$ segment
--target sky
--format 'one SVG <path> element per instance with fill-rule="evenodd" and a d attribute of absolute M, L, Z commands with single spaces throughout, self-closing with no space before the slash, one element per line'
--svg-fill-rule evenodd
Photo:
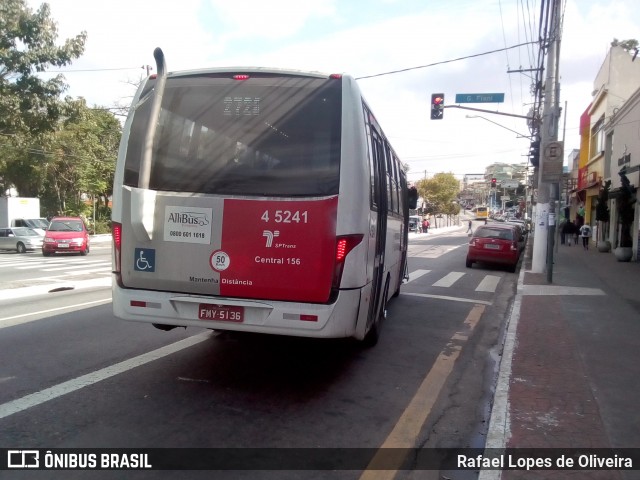
<path fill-rule="evenodd" d="M 533 100 L 531 93 L 532 72 L 513 72 L 537 66 L 538 45 L 512 46 L 538 40 L 540 0 L 315 0 L 308 2 L 297 0 L 181 0 L 177 2 L 150 0 L 48 0 L 52 16 L 58 26 L 59 43 L 85 30 L 88 35 L 84 55 L 62 70 L 69 85 L 66 95 L 85 98 L 89 105 L 105 106 L 128 105 L 135 91 L 134 84 L 154 66 L 153 49 L 162 47 L 169 71 L 228 66 L 263 66 L 354 75 L 367 101 L 401 160 L 409 165 L 409 181 L 448 171 L 460 178 L 466 174 L 483 174 L 487 166 L 496 162 L 525 163 L 529 148 L 527 120 L 493 113 L 527 115 Z M 560 57 L 560 105 L 563 109 L 558 138 L 565 141 L 565 155 L 579 147 L 579 118 L 592 100 L 593 83 L 613 39 L 640 39 L 640 11 L 635 0 L 565 0 Z M 445 105 L 454 105 L 456 93 L 504 93 L 504 103 L 460 104 L 492 111 L 484 114 L 456 108 L 445 109 L 443 120 L 430 120 L 430 102 L 432 93 L 445 93 Z M 27 0 L 30 8 L 37 9 L 43 1 Z M 404 72 L 379 75 L 399 70 Z"/>

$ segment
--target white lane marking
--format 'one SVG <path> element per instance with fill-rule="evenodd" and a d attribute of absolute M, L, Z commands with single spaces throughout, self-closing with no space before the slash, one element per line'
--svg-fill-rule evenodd
<path fill-rule="evenodd" d="M 42 271 L 46 271 L 48 272 L 69 269 L 69 270 L 73 269 L 92 268 L 111 268 L 111 261 L 104 261 L 102 262 L 97 262 L 77 264 L 62 266 L 56 266 L 44 268 L 43 267 Z"/>
<path fill-rule="evenodd" d="M 579 295 L 586 296 L 590 295 L 594 296 L 607 295 L 603 290 L 596 288 L 569 287 L 565 286 L 534 285 L 524 285 L 522 288 L 522 294 L 532 296 L 556 296 Z"/>
<path fill-rule="evenodd" d="M 190 337 L 116 364 L 90 373 L 23 397 L 0 405 L 0 419 L 42 404 L 48 401 L 73 392 L 119 374 L 162 358 L 205 341 L 211 337 L 212 332 L 205 332 L 200 334 Z"/>
<path fill-rule="evenodd" d="M 23 323 L 28 323 L 30 321 L 16 321 L 15 320 L 27 317 L 39 317 L 31 320 L 32 321 L 40 320 L 39 316 L 63 310 L 72 310 L 78 307 L 84 307 L 93 305 L 110 303 L 113 298 L 105 299 L 87 302 L 44 310 L 6 317 L 0 317 L 0 329 L 6 328 Z"/>
<path fill-rule="evenodd" d="M 459 272 L 451 272 L 431 286 L 438 287 L 451 287 L 454 283 L 465 275 L 465 273 Z"/>
<path fill-rule="evenodd" d="M 489 292 L 495 292 L 498 285 L 502 277 L 491 275 L 486 275 L 480 283 L 476 289 L 476 291 Z"/>
<path fill-rule="evenodd" d="M 427 298 L 431 298 L 435 299 L 444 300 L 455 301 L 465 303 L 471 303 L 485 305 L 492 305 L 492 302 L 458 297 L 447 296 L 416 293 L 401 292 L 401 295 L 412 296 Z"/>
<path fill-rule="evenodd" d="M 432 271 L 430 270 L 423 270 L 419 269 L 414 271 L 409 274 L 409 278 L 405 284 L 415 280 L 428 273 Z"/>

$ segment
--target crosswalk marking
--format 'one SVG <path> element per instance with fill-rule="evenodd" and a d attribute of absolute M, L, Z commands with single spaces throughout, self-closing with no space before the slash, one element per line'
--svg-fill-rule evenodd
<path fill-rule="evenodd" d="M 439 295 L 423 294 L 419 293 L 401 292 L 401 295 L 410 296 L 443 300 L 458 302 L 467 303 L 481 304 L 488 305 L 492 305 L 492 301 L 487 301 L 468 298 L 456 297 Z"/>
<path fill-rule="evenodd" d="M 409 278 L 406 283 L 408 283 L 419 278 L 428 273 L 432 271 L 430 270 L 419 270 L 421 269 L 413 271 L 409 274 Z"/>
<path fill-rule="evenodd" d="M 480 281 L 475 289 L 476 292 L 482 292 L 495 293 L 496 290 L 502 278 L 501 276 L 486 274 Z M 440 278 L 430 285 L 434 287 L 451 288 L 457 282 L 469 274 L 462 272 L 451 272 Z M 425 276 L 430 273 L 433 275 L 432 270 L 418 269 L 409 273 L 409 279 L 404 283 L 407 284 Z"/>
<path fill-rule="evenodd" d="M 446 275 L 438 281 L 431 286 L 438 287 L 450 287 L 457 281 L 465 275 L 465 273 L 459 272 L 451 272 Z"/>
<path fill-rule="evenodd" d="M 97 264 L 101 264 L 103 265 L 110 264 L 110 260 L 95 260 L 93 261 L 87 261 L 63 262 L 59 261 L 51 262 L 44 262 L 27 265 L 19 266 L 15 268 L 18 270 L 27 270 L 40 269 L 44 267 L 49 268 L 59 267 L 60 268 L 73 268 L 87 266 Z"/>
<path fill-rule="evenodd" d="M 409 245 L 408 252 L 408 257 L 421 258 L 438 258 L 445 254 L 450 252 L 460 247 L 460 245 Z"/>
<path fill-rule="evenodd" d="M 57 283 L 82 276 L 90 275 L 97 278 L 111 277 L 112 267 L 110 259 L 65 258 L 44 258 L 37 256 L 23 256 L 20 258 L 0 257 L 0 271 L 7 271 L 10 269 L 32 274 L 39 274 L 37 279 L 38 283 L 47 282 Z"/>
<path fill-rule="evenodd" d="M 81 264 L 62 266 L 57 266 L 49 268 L 43 268 L 42 271 L 49 272 L 65 270 L 83 269 L 96 267 L 100 267 L 100 269 L 110 268 L 111 262 L 101 262 L 98 264 Z"/>
<path fill-rule="evenodd" d="M 501 277 L 493 275 L 486 275 L 480 283 L 476 289 L 476 291 L 491 292 L 495 292 L 498 284 L 500 281 Z"/>

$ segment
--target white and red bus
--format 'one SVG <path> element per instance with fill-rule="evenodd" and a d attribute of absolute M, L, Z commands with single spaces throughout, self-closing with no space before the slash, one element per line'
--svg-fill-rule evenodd
<path fill-rule="evenodd" d="M 161 50 L 155 50 L 158 75 L 149 77 L 138 89 L 124 127 L 115 176 L 113 194 L 113 305 L 115 316 L 126 320 L 148 322 L 165 331 L 178 326 L 321 338 L 351 337 L 374 342 L 389 299 L 398 294 L 406 271 L 408 209 L 418 199 L 414 189 L 408 189 L 403 168 L 355 83 L 350 76 L 267 69 L 224 68 L 166 73 Z"/>

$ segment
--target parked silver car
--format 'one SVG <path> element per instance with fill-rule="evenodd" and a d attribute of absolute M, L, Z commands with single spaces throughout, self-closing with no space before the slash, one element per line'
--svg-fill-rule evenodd
<path fill-rule="evenodd" d="M 8 228 L 0 228 L 0 249 L 5 250 L 15 250 L 19 253 L 24 253 L 28 250 L 38 250 L 42 248 L 43 242 L 43 236 L 31 228 L 21 227 L 12 227 Z"/>

